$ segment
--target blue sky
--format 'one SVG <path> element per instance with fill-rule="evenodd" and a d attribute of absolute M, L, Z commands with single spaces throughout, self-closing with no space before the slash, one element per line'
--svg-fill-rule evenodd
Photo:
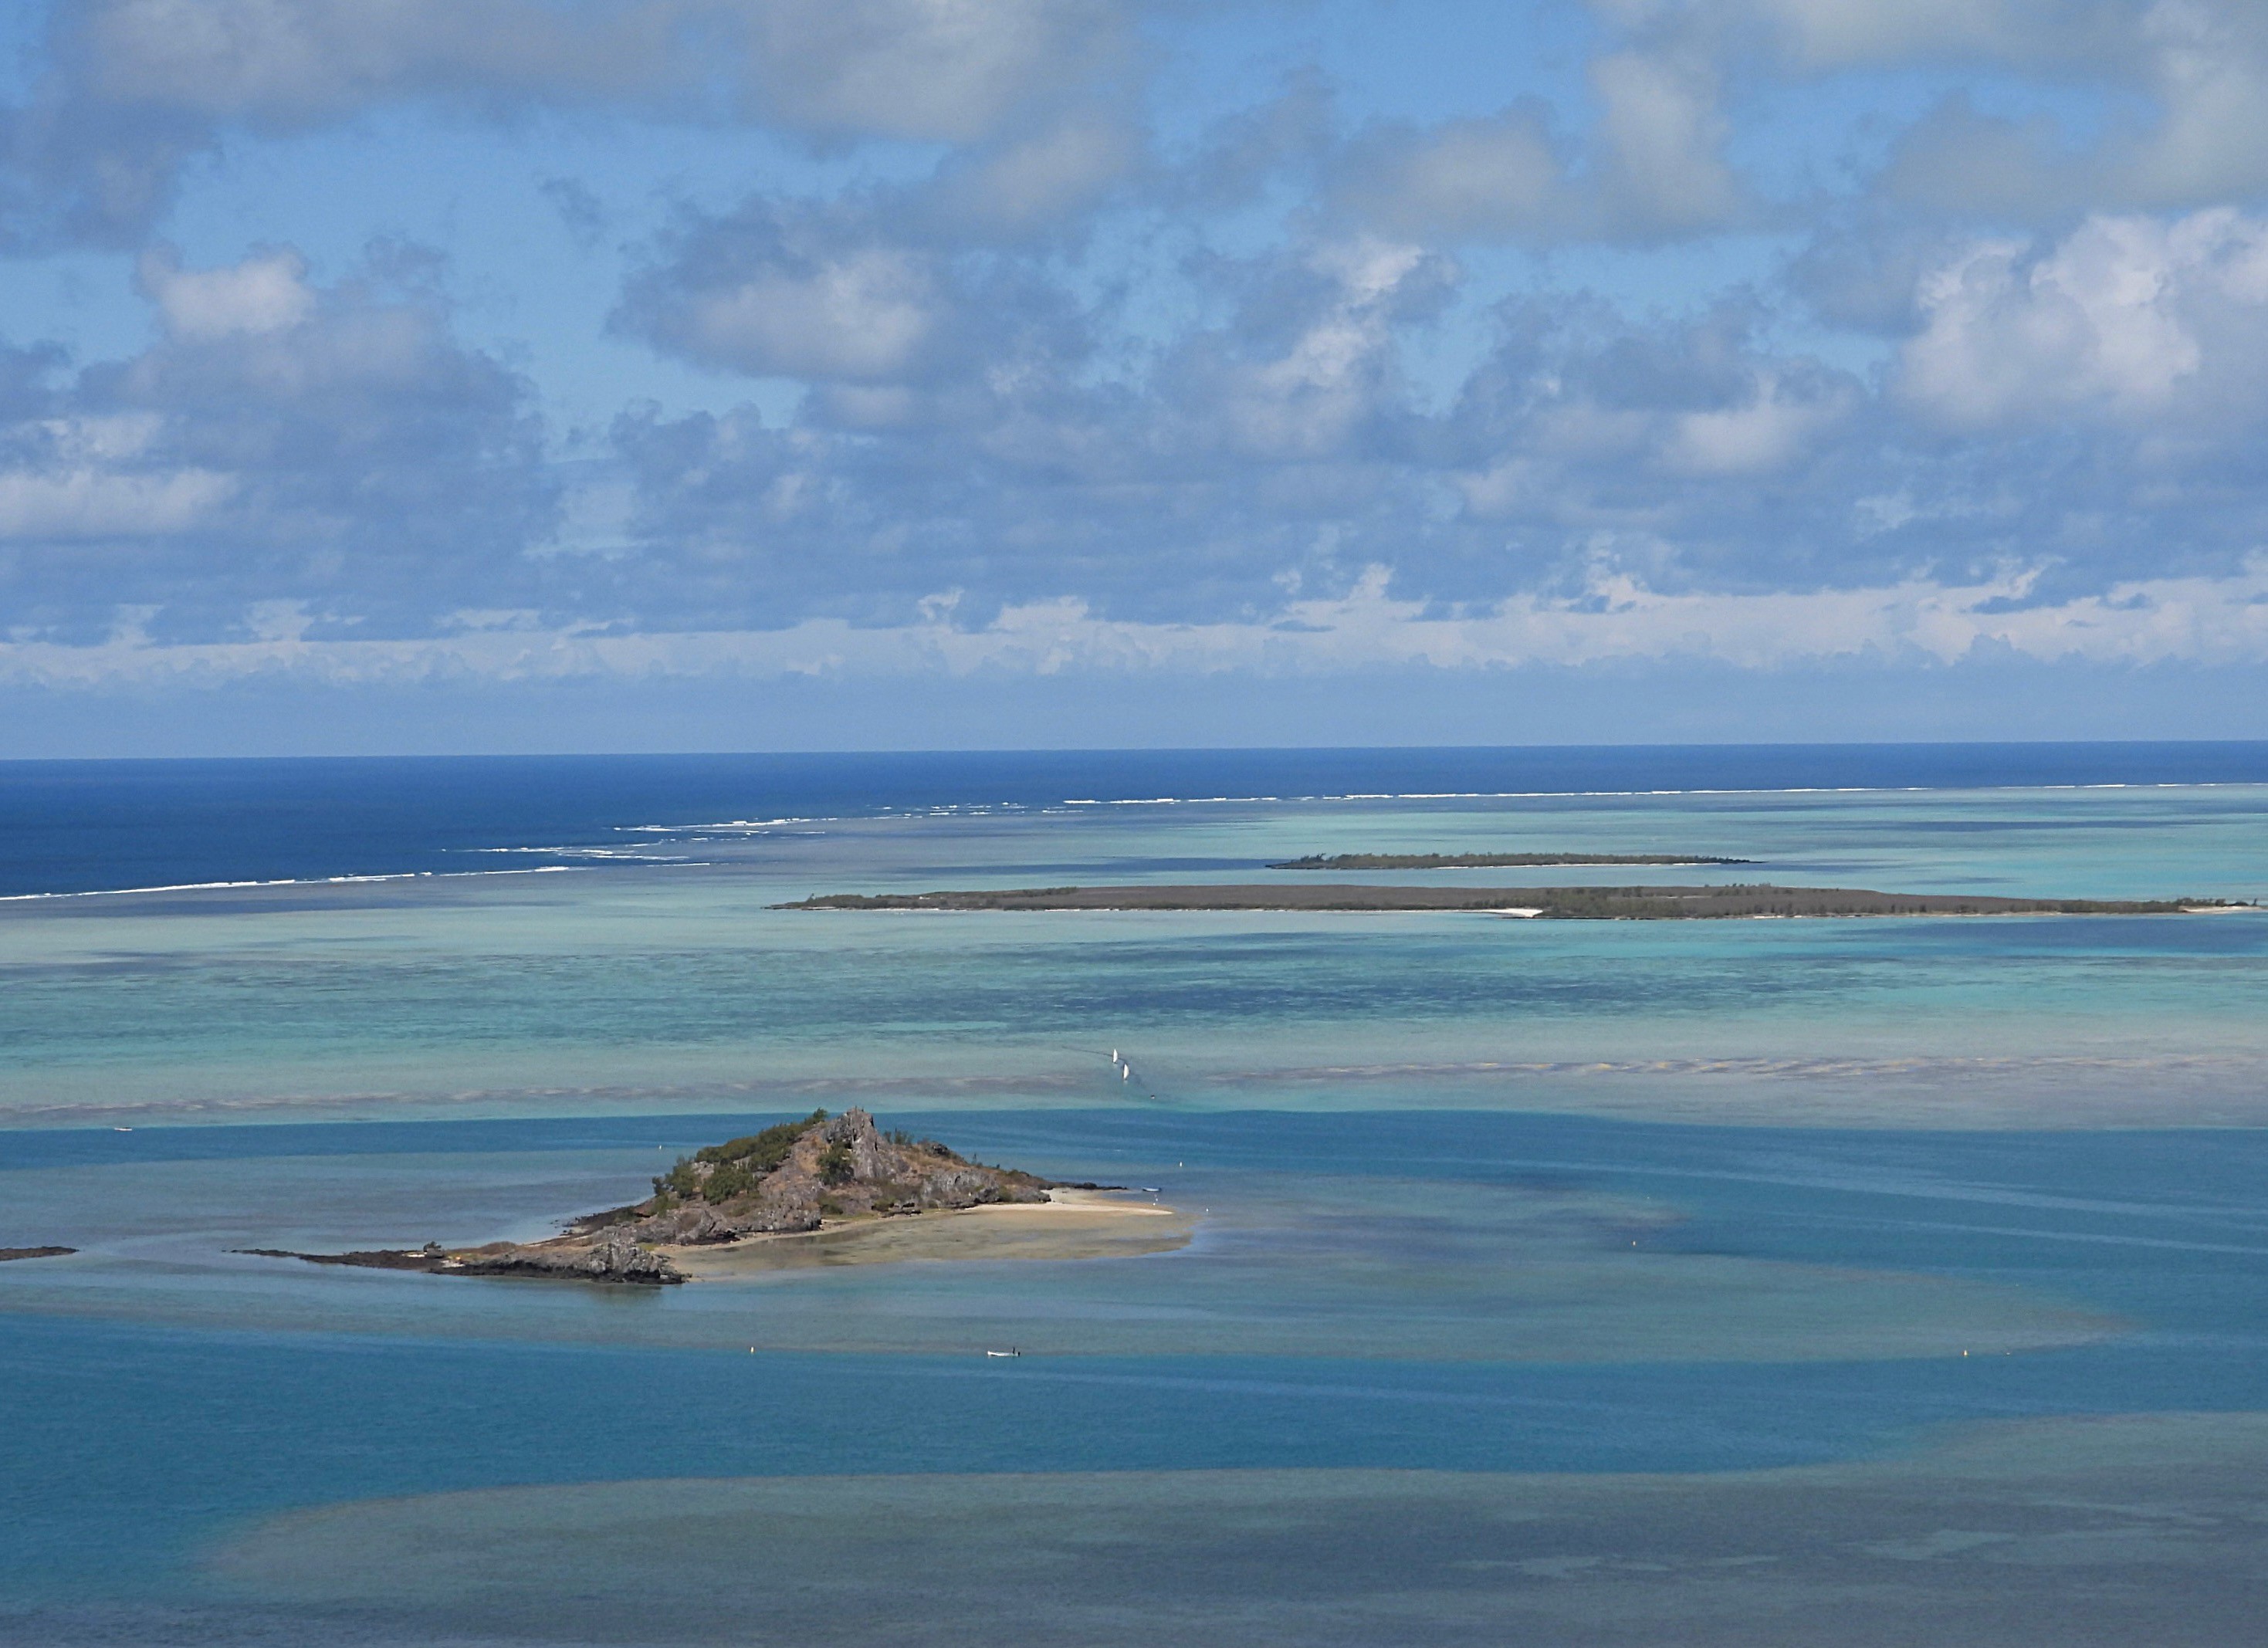
<path fill-rule="evenodd" d="M 2268 10 L 2236 0 L 54 0 L 0 21 L 0 753 L 2268 734 Z"/>

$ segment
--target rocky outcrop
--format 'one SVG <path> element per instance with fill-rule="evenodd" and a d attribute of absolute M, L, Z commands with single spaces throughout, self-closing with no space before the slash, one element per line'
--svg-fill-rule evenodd
<path fill-rule="evenodd" d="M 0 1262 L 47 1257 L 69 1255 L 77 1251 L 74 1248 L 63 1246 L 43 1246 L 23 1247 L 0 1247 Z"/>
<path fill-rule="evenodd" d="M 731 1241 L 752 1235 L 815 1231 L 826 1218 L 964 1209 L 990 1203 L 1045 1201 L 1049 1182 L 1026 1173 L 971 1163 L 938 1142 L 882 1133 L 866 1111 L 855 1108 L 831 1118 L 822 1114 L 698 1151 L 655 1181 L 656 1195 L 647 1201 L 577 1222 L 577 1234 L 618 1229 L 636 1241 L 661 1245 L 695 1245 Z"/>
<path fill-rule="evenodd" d="M 563 1242 L 504 1246 L 501 1251 L 481 1249 L 444 1258 L 434 1269 L 477 1276 L 528 1276 L 608 1283 L 674 1284 L 685 1281 L 684 1276 L 666 1255 L 651 1252 L 621 1232 L 614 1232 L 594 1242 Z"/>

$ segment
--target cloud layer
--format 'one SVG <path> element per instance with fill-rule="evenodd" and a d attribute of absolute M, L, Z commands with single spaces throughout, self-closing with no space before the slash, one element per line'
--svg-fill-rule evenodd
<path fill-rule="evenodd" d="M 18 319 L 0 359 L 0 676 L 54 683 L 302 669 L 346 679 L 591 672 L 1458 668 L 1696 658 L 1763 670 L 1836 658 L 1934 667 L 1992 654 L 2096 665 L 2261 660 L 2268 573 L 2268 22 L 2240 0 L 1569 0 L 1538 11 L 1565 45 L 1454 99 L 1390 102 L 1289 46 L 1263 77 L 1181 9 L 1110 0 L 54 0 L 0 133 L 0 225 L 14 259 L 103 258 L 149 328 L 139 347 L 77 359 Z M 699 405 L 624 395 L 586 428 L 548 410 L 542 376 L 497 327 L 494 289 L 546 282 L 541 258 L 479 273 L 374 221 L 354 259 L 320 258 L 292 227 L 232 240 L 196 214 L 200 181 L 242 162 L 320 165 L 323 145 L 384 144 L 404 121 L 475 159 L 533 129 L 622 133 L 622 174 L 529 180 L 620 278 L 585 346 L 638 349 L 715 387 Z M 696 183 L 636 167 L 637 144 L 692 131 L 726 158 Z M 1455 40 L 1409 42 L 1409 70 Z"/>

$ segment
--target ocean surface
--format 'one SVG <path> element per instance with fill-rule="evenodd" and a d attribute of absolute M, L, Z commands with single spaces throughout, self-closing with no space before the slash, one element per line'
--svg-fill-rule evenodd
<path fill-rule="evenodd" d="M 2268 1527 L 2268 1519 L 2153 1500 L 2268 1452 L 2268 914 L 1607 924 L 1449 915 L 817 913 L 774 908 L 817 892 L 1297 877 L 1267 864 L 1313 852 L 1584 850 L 1737 857 L 1737 867 L 1397 873 L 1476 885 L 1719 880 L 2102 898 L 2268 898 L 2268 745 L 2110 745 L 0 764 L 0 1247 L 68 1244 L 77 1254 L 0 1264 L 0 1641 L 49 1644 L 954 1642 L 1819 1641 L 1821 1599 L 1872 1586 L 1883 1642 L 1909 1628 L 1918 1551 L 1978 1623 L 1933 1618 L 1935 1640 L 2225 1640 L 2261 1601 L 2256 1543 L 2173 1548 L 2167 1529 Z M 1197 1221 L 1188 1247 L 1136 1257 L 824 1267 L 649 1291 L 319 1269 L 234 1251 L 526 1239 L 632 1196 L 681 1151 L 794 1114 L 851 1106 L 1048 1175 L 1145 1187 Z M 1692 1529 L 1779 1528 L 1763 1493 L 1791 1495 L 1781 1547 L 1687 1549 Z M 2036 1639 L 1991 1609 L 2036 1579 Z M 2148 1611 L 2189 1587 L 2188 1637 Z"/>

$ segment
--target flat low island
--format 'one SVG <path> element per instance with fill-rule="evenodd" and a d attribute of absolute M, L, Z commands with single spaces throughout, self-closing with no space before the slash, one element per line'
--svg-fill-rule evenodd
<path fill-rule="evenodd" d="M 1520 851 L 1516 852 L 1416 853 L 1358 853 L 1308 856 L 1268 864 L 1269 869 L 1324 872 L 1364 871 L 1419 871 L 1449 869 L 1622 866 L 1720 866 L 1747 864 L 1752 860 L 1697 854 L 1621 854 L 1574 851 Z"/>
<path fill-rule="evenodd" d="M 1475 912 L 1551 919 L 1623 920 L 1724 918 L 2066 915 L 2164 915 L 2254 908 L 2209 899 L 2124 900 L 2014 898 L 1975 894 L 1896 894 L 1859 889 L 1747 884 L 1705 886 L 1475 887 L 1289 883 L 1103 886 L 938 891 L 901 894 L 829 894 L 774 907 L 782 909 L 823 911 L 1073 911 Z"/>

